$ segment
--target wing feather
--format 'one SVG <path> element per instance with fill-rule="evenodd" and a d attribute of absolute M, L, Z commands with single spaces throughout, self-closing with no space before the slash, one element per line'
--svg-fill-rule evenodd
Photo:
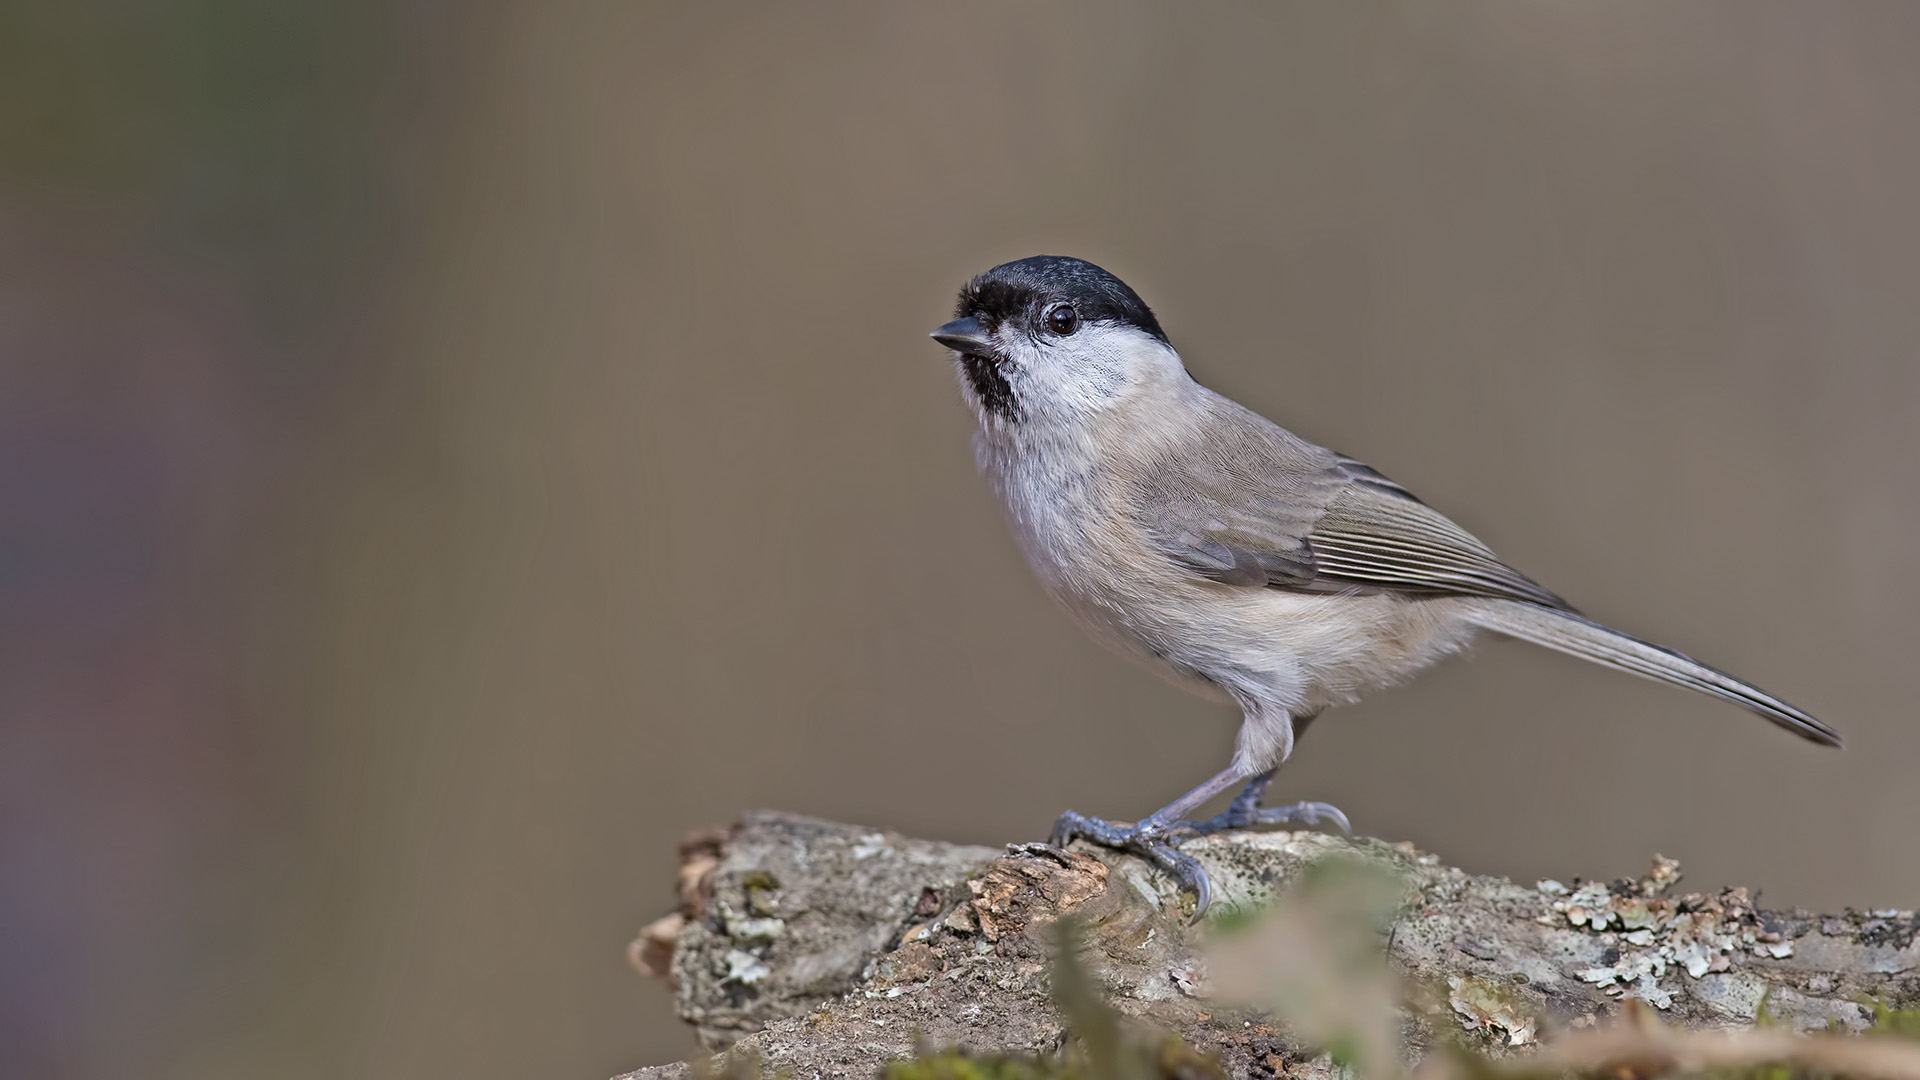
<path fill-rule="evenodd" d="M 1441 514 L 1413 498 L 1390 493 L 1375 486 L 1355 483 L 1342 490 L 1305 539 L 1322 576 L 1368 583 L 1387 589 L 1413 593 L 1466 595 L 1518 600 L 1566 611 L 1573 610 L 1568 603 L 1505 564 L 1487 546 Z"/>
<path fill-rule="evenodd" d="M 1570 612 L 1568 603 L 1505 564 L 1483 543 L 1370 466 L 1297 438 L 1248 410 L 1223 402 L 1218 420 L 1238 437 L 1198 441 L 1203 448 L 1235 447 L 1234 457 L 1206 450 L 1161 461 L 1139 480 L 1136 500 L 1141 524 L 1160 552 L 1189 572 L 1224 584 L 1308 592 L 1398 592 L 1413 595 L 1461 595 L 1515 600 Z"/>

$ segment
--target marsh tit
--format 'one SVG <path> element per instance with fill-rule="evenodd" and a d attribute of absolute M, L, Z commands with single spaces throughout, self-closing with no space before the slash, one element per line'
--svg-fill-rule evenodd
<path fill-rule="evenodd" d="M 1195 836 L 1256 824 L 1331 820 L 1346 829 L 1346 816 L 1324 802 L 1262 808 L 1259 802 L 1300 732 L 1322 711 L 1401 681 L 1488 632 L 1515 637 L 1617 669 L 1724 698 L 1808 740 L 1838 747 L 1839 734 L 1813 716 L 1730 674 L 1589 620 L 1556 595 L 1505 564 L 1482 542 L 1375 469 L 1305 440 L 1194 381 L 1147 304 L 1113 274 L 1077 258 L 1038 256 L 994 267 L 962 289 L 955 318 L 930 334 L 956 354 L 964 395 L 977 413 L 976 455 L 1027 558 L 1050 594 L 1099 640 L 1202 695 L 1236 703 L 1244 713 L 1231 766 L 1143 820 L 1128 825 L 1066 812 L 1052 830 L 1055 845 L 1080 837 L 1145 856 L 1193 889 L 1198 913 L 1211 899 L 1205 872 L 1178 845 Z M 1196 808 L 1237 784 L 1244 786 L 1227 811 L 1207 821 L 1186 820 Z"/>

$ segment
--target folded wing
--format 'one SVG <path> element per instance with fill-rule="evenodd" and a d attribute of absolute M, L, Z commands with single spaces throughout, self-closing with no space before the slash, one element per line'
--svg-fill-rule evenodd
<path fill-rule="evenodd" d="M 1226 441 L 1242 452 L 1238 461 L 1198 454 L 1164 463 L 1142 479 L 1138 502 L 1143 527 L 1167 556 L 1191 572 L 1225 584 L 1280 588 L 1306 592 L 1391 591 L 1417 595 L 1456 595 L 1518 600 L 1568 612 L 1571 605 L 1505 564 L 1482 542 L 1370 467 L 1272 428 L 1263 438 Z"/>

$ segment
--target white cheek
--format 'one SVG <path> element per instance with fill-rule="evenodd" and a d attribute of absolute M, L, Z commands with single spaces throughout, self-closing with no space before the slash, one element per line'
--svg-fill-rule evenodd
<path fill-rule="evenodd" d="M 1037 342 L 1014 330 L 1002 342 L 1013 362 L 1009 375 L 1024 409 L 1032 414 L 1063 420 L 1084 419 L 1117 406 L 1141 388 L 1173 372 L 1183 371 L 1177 356 L 1163 343 L 1133 328 L 1094 324 L 1067 338 Z"/>

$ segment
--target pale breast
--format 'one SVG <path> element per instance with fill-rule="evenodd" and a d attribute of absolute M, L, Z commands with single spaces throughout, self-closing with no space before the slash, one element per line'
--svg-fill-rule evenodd
<path fill-rule="evenodd" d="M 1049 594 L 1100 642 L 1188 688 L 1217 697 L 1215 682 L 1195 661 L 1208 651 L 1206 629 L 1189 618 L 1208 602 L 1200 593 L 1212 585 L 1186 575 L 1155 550 L 1124 503 L 1126 494 L 1097 468 L 1069 468 L 1070 456 L 1054 454 L 1039 460 L 1012 452 L 1001 455 L 982 452 L 982 462 L 1004 508 L 1014 535 Z"/>

